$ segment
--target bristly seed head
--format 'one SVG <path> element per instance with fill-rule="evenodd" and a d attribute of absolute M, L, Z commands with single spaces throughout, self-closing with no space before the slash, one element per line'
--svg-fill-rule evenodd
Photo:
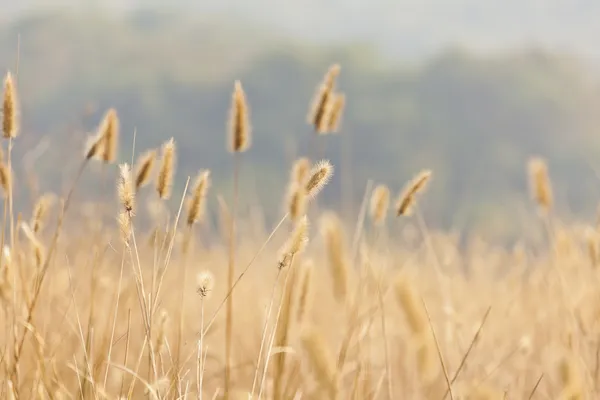
<path fill-rule="evenodd" d="M 117 186 L 118 188 L 118 194 L 119 200 L 124 208 L 125 212 L 129 215 L 133 215 L 135 204 L 135 191 L 132 182 L 132 176 L 130 168 L 128 164 L 124 163 L 119 166 L 120 172 Z"/>
<path fill-rule="evenodd" d="M 431 177 L 432 172 L 429 170 L 422 170 L 417 176 L 407 183 L 397 201 L 397 216 L 407 216 L 411 215 L 413 206 L 416 200 L 416 196 L 421 192 L 425 190 L 428 183 Z"/>
<path fill-rule="evenodd" d="M 245 94 L 240 81 L 235 81 L 234 90 L 232 97 L 229 126 L 230 134 L 230 139 L 229 144 L 231 152 L 238 153 L 247 151 L 251 143 L 251 130 L 248 106 Z"/>
<path fill-rule="evenodd" d="M 390 198 L 390 192 L 387 186 L 382 184 L 377 186 L 374 190 L 371 198 L 370 207 L 370 212 L 372 220 L 375 225 L 381 225 L 385 220 L 388 210 Z"/>
<path fill-rule="evenodd" d="M 144 186 L 149 182 L 156 159 L 157 154 L 156 150 L 150 150 L 143 154 L 138 158 L 136 169 L 135 187 L 137 191 Z"/>
<path fill-rule="evenodd" d="M 171 194 L 172 183 L 175 165 L 175 143 L 173 138 L 172 138 L 163 145 L 161 163 L 157 181 L 157 191 L 160 198 L 164 200 L 169 198 Z"/>
<path fill-rule="evenodd" d="M 547 164 L 542 158 L 534 157 L 530 159 L 528 164 L 530 189 L 532 198 L 535 201 L 542 211 L 547 212 L 552 208 L 553 202 L 552 187 L 548 172 Z"/>
<path fill-rule="evenodd" d="M 111 108 L 106 113 L 98 130 L 98 136 L 103 138 L 102 159 L 105 163 L 111 163 L 116 160 L 119 134 L 119 121 L 116 110 Z"/>
<path fill-rule="evenodd" d="M 213 289 L 214 285 L 214 277 L 212 273 L 208 271 L 201 271 L 197 276 L 197 293 L 204 299 L 208 297 Z"/>
<path fill-rule="evenodd" d="M 117 223 L 118 221 L 119 231 L 121 235 L 121 239 L 126 246 L 128 246 L 131 235 L 131 219 L 130 215 L 126 212 L 121 212 L 118 216 Z"/>
<path fill-rule="evenodd" d="M 37 234 L 42 230 L 44 224 L 44 220 L 50 207 L 55 199 L 53 195 L 47 194 L 43 194 L 37 201 L 34 206 L 32 214 L 31 225 L 33 232 Z"/>
<path fill-rule="evenodd" d="M 296 224 L 296 225 L 288 240 L 282 249 L 278 264 L 279 268 L 282 269 L 290 265 L 294 256 L 304 251 L 308 243 L 308 220 L 306 216 L 303 216 Z"/>
<path fill-rule="evenodd" d="M 296 182 L 291 182 L 288 190 L 287 205 L 287 209 L 289 214 L 292 221 L 296 222 L 305 215 L 306 212 L 307 198 L 305 186 Z"/>
<path fill-rule="evenodd" d="M 334 93 L 332 97 L 331 104 L 329 111 L 328 124 L 328 131 L 331 133 L 338 133 L 340 129 L 346 99 L 344 93 Z"/>
<path fill-rule="evenodd" d="M 104 137 L 94 134 L 96 135 L 90 135 L 87 140 L 85 146 L 84 153 L 87 160 L 99 158 L 102 154 L 102 152 L 104 145 Z"/>
<path fill-rule="evenodd" d="M 188 205 L 187 225 L 190 226 L 201 220 L 204 216 L 205 210 L 206 195 L 210 186 L 210 171 L 204 170 L 205 171 L 200 171 L 196 179 Z"/>
<path fill-rule="evenodd" d="M 309 176 L 311 168 L 311 161 L 307 158 L 298 158 L 294 164 L 292 168 L 292 174 L 291 172 L 290 182 L 295 182 L 304 185 Z"/>
<path fill-rule="evenodd" d="M 333 174 L 333 167 L 328 160 L 322 160 L 313 167 L 310 173 L 310 177 L 306 184 L 306 193 L 309 198 L 314 198 L 330 180 Z"/>
<path fill-rule="evenodd" d="M 0 162 L 0 186 L 3 190 L 3 194 L 5 198 L 9 196 L 12 189 L 12 176 L 11 171 L 9 166 L 7 166 L 4 162 Z"/>
<path fill-rule="evenodd" d="M 329 122 L 329 117 L 332 106 L 332 94 L 334 90 L 337 76 L 339 75 L 340 67 L 338 64 L 334 64 L 328 70 L 313 100 L 313 104 L 307 119 L 309 123 L 313 126 L 317 134 L 322 134 L 327 133 Z"/>
<path fill-rule="evenodd" d="M 5 75 L 4 84 L 3 104 L 2 113 L 2 129 L 4 138 L 13 138 L 17 137 L 19 128 L 18 123 L 18 108 L 17 93 L 14 80 L 10 72 Z"/>

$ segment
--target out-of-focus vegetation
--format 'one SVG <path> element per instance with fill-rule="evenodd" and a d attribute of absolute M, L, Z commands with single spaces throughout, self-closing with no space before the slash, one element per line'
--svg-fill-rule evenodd
<path fill-rule="evenodd" d="M 423 206 L 436 224 L 462 228 L 480 224 L 493 233 L 510 234 L 528 223 L 522 216 L 527 205 L 524 175 L 525 161 L 532 153 L 547 157 L 556 186 L 559 209 L 591 217 L 600 193 L 594 171 L 600 151 L 598 136 L 600 95 L 596 81 L 583 64 L 565 57 L 531 50 L 482 58 L 457 50 L 448 51 L 421 64 L 386 66 L 369 47 L 309 47 L 289 39 L 219 21 L 200 21 L 177 14 L 138 12 L 119 19 L 84 14 L 67 17 L 51 14 L 32 16 L 0 28 L 0 68 L 14 70 L 20 41 L 19 83 L 25 117 L 23 143 L 14 150 L 41 177 L 41 190 L 56 186 L 63 172 L 53 168 L 58 162 L 68 167 L 68 149 L 81 147 L 85 132 L 94 129 L 104 111 L 112 105 L 119 111 L 125 142 L 131 142 L 136 129 L 136 150 L 157 146 L 168 136 L 175 136 L 179 147 L 178 172 L 193 176 L 199 164 L 214 171 L 217 192 L 228 193 L 230 172 L 224 149 L 224 125 L 234 79 L 243 81 L 251 107 L 255 147 L 246 155 L 245 204 L 262 203 L 266 210 L 279 210 L 280 196 L 264 191 L 259 195 L 251 182 L 281 188 L 287 177 L 287 169 L 296 155 L 311 155 L 311 131 L 305 116 L 310 99 L 326 68 L 333 62 L 341 63 L 340 88 L 348 97 L 341 134 L 324 137 L 327 156 L 338 169 L 337 177 L 322 202 L 332 204 L 342 198 L 342 181 L 351 174 L 351 191 L 356 211 L 368 178 L 398 188 L 420 168 L 427 167 L 437 171 L 430 195 Z M 62 142 L 64 147 L 44 148 L 44 137 Z M 341 160 L 343 147 L 351 149 L 350 164 Z M 36 142 L 38 153 L 21 152 Z M 131 158 L 124 146 L 120 160 Z M 91 186 L 90 192 L 97 196 L 99 189 Z"/>

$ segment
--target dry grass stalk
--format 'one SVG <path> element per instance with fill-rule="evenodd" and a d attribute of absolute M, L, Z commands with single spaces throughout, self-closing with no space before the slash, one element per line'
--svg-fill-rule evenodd
<path fill-rule="evenodd" d="M 386 185 L 378 185 L 374 190 L 371 198 L 370 205 L 370 213 L 372 220 L 375 225 L 380 225 L 384 223 L 387 215 L 390 199 L 390 191 Z"/>
<path fill-rule="evenodd" d="M 163 144 L 161 160 L 156 187 L 159 197 L 164 200 L 170 199 L 171 193 L 175 166 L 176 148 L 173 137 L 171 139 Z"/>
<path fill-rule="evenodd" d="M 333 174 L 334 169 L 330 162 L 326 160 L 322 160 L 315 165 L 310 172 L 310 176 L 305 186 L 307 196 L 311 199 L 315 197 L 323 188 L 327 184 L 331 178 Z"/>
<path fill-rule="evenodd" d="M 311 161 L 307 158 L 302 157 L 296 160 L 292 168 L 292 174 L 291 172 L 290 182 L 295 182 L 302 185 L 305 185 L 310 173 L 311 169 Z"/>
<path fill-rule="evenodd" d="M 277 348 L 286 349 L 289 344 L 289 336 L 292 326 L 292 310 L 295 290 L 297 279 L 297 268 L 292 268 L 288 273 L 290 274 L 283 288 L 284 292 L 282 295 L 282 302 L 280 306 L 278 321 L 276 325 L 273 345 Z M 274 371 L 273 398 L 276 400 L 282 398 L 283 384 L 285 376 L 286 358 L 286 352 L 282 351 L 274 356 Z"/>
<path fill-rule="evenodd" d="M 34 233 L 39 233 L 43 229 L 46 216 L 55 199 L 54 195 L 48 194 L 44 194 L 38 199 L 34 205 L 30 224 Z"/>
<path fill-rule="evenodd" d="M 547 164 L 542 158 L 534 157 L 529 160 L 528 166 L 530 190 L 532 198 L 540 208 L 543 211 L 547 212 L 552 208 L 553 202 L 552 187 L 548 172 Z"/>
<path fill-rule="evenodd" d="M 206 197 L 210 184 L 210 171 L 204 170 L 199 172 L 193 187 L 191 197 L 188 202 L 187 225 L 191 226 L 199 221 L 203 219 L 205 213 Z"/>
<path fill-rule="evenodd" d="M 331 106 L 331 100 L 335 85 L 336 79 L 340 71 L 340 66 L 337 64 L 333 64 L 329 69 L 326 74 L 315 95 L 311 109 L 306 120 L 314 127 L 316 133 L 321 134 L 327 133 Z"/>
<path fill-rule="evenodd" d="M 416 196 L 421 192 L 425 190 L 428 183 L 431 177 L 432 172 L 429 170 L 423 170 L 410 181 L 407 184 L 399 196 L 396 207 L 397 211 L 397 216 L 407 216 L 411 215 L 413 206 L 416 200 Z"/>
<path fill-rule="evenodd" d="M 124 209 L 129 215 L 133 215 L 135 206 L 135 189 L 133 185 L 131 169 L 127 163 L 123 163 L 119 167 L 120 172 L 117 186 L 118 196 L 120 202 Z"/>
<path fill-rule="evenodd" d="M 240 81 L 235 81 L 234 90 L 232 98 L 232 103 L 230 113 L 230 119 L 229 123 L 230 135 L 229 147 L 230 151 L 236 153 L 245 152 L 249 147 L 251 143 L 251 130 L 248 107 L 245 95 Z"/>
<path fill-rule="evenodd" d="M 348 269 L 349 269 L 343 228 L 340 220 L 334 213 L 327 213 L 322 216 L 321 223 L 321 234 L 324 238 L 332 279 L 334 297 L 340 302 L 345 301 L 348 289 Z"/>
<path fill-rule="evenodd" d="M 329 348 L 320 334 L 313 328 L 307 328 L 301 337 L 301 342 L 308 358 L 314 377 L 321 387 L 325 388 L 328 394 L 328 398 L 333 399 L 337 399 L 338 391 L 337 372 L 336 365 Z"/>
<path fill-rule="evenodd" d="M 19 131 L 18 112 L 19 114 L 17 95 L 16 84 L 11 73 L 10 72 L 5 75 L 4 84 L 3 104 L 2 113 L 2 126 L 4 138 L 17 138 Z"/>
<path fill-rule="evenodd" d="M 111 108 L 106 113 L 102 121 L 98 130 L 98 136 L 103 138 L 102 144 L 103 144 L 101 159 L 106 163 L 111 163 L 115 161 L 117 156 L 118 141 L 119 135 L 119 121 L 116 110 Z"/>
<path fill-rule="evenodd" d="M 329 133 L 338 133 L 340 129 L 346 100 L 344 93 L 335 93 L 332 95 L 331 106 L 329 111 L 328 128 Z"/>
<path fill-rule="evenodd" d="M 156 150 L 150 150 L 141 155 L 138 159 L 136 167 L 135 183 L 135 187 L 136 191 L 137 191 L 144 186 L 149 183 L 154 166 L 156 160 L 157 154 Z"/>

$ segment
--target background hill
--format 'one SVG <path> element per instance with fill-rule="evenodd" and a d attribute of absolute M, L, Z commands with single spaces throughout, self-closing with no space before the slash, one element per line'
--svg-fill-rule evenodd
<path fill-rule="evenodd" d="M 600 142 L 598 138 L 600 93 L 593 65 L 571 56 L 535 49 L 485 54 L 452 47 L 417 62 L 391 61 L 374 45 L 346 44 L 316 45 L 295 35 L 274 35 L 265 26 L 243 25 L 226 20 L 190 17 L 183 13 L 140 11 L 117 16 L 100 13 L 39 13 L 20 17 L 0 27 L 0 68 L 15 70 L 17 41 L 21 43 L 19 78 L 25 130 L 15 150 L 26 165 L 41 175 L 41 190 L 55 189 L 63 177 L 49 172 L 56 163 L 63 163 L 67 170 L 74 163 L 82 142 L 109 106 L 118 108 L 126 143 L 131 143 L 133 130 L 137 129 L 136 150 L 159 146 L 168 135 L 174 136 L 180 149 L 178 184 L 201 168 L 212 168 L 218 192 L 227 193 L 230 162 L 225 149 L 225 124 L 234 79 L 242 79 L 250 103 L 255 143 L 246 158 L 246 204 L 253 204 L 258 198 L 272 210 L 278 210 L 289 167 L 295 156 L 310 154 L 310 128 L 304 123 L 308 104 L 328 65 L 338 61 L 342 66 L 340 87 L 348 96 L 342 134 L 325 138 L 326 152 L 340 171 L 323 198 L 324 205 L 335 205 L 346 191 L 358 205 L 368 178 L 389 184 L 396 191 L 421 167 L 435 170 L 435 180 L 424 204 L 431 224 L 446 227 L 476 227 L 481 222 L 487 230 L 507 235 L 529 222 L 523 216 L 528 211 L 524 163 L 534 153 L 548 158 L 562 212 L 590 219 L 600 195 L 594 169 L 600 170 Z M 121 160 L 129 160 L 131 147 L 122 149 Z M 48 140 L 61 143 L 61 149 L 45 147 Z M 350 149 L 350 157 L 341 158 L 343 148 Z M 101 190 L 90 187 L 91 194 Z"/>

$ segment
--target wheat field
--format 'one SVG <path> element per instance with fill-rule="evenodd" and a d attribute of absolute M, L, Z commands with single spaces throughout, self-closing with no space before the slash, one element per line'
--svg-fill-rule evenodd
<path fill-rule="evenodd" d="M 12 148 L 19 145 L 19 106 L 16 78 L 8 73 L 4 80 L 2 119 L 3 140 L 0 175 L 4 206 L 0 279 L 1 329 L 0 393 L 5 399 L 190 399 L 591 399 L 599 392 L 600 346 L 599 240 L 596 226 L 565 226 L 554 216 L 551 184 L 545 162 L 533 157 L 529 166 L 532 200 L 546 234 L 543 245 L 529 246 L 526 241 L 510 249 L 476 241 L 465 249 L 454 235 L 430 231 L 418 204 L 435 178 L 435 171 L 421 171 L 403 188 L 389 188 L 382 182 L 368 188 L 359 213 L 348 222 L 334 211 L 318 207 L 319 192 L 326 189 L 335 169 L 329 162 L 303 157 L 290 166 L 288 188 L 281 188 L 283 211 L 279 223 L 267 229 L 239 215 L 241 154 L 251 147 L 252 128 L 249 107 L 241 82 L 234 82 L 227 142 L 235 182 L 231 200 L 211 192 L 211 171 L 201 170 L 192 178 L 177 176 L 177 141 L 171 137 L 159 148 L 138 154 L 129 162 L 118 162 L 119 120 L 117 109 L 108 110 L 80 156 L 81 168 L 65 193 L 43 195 L 29 212 L 15 214 L 12 190 L 21 178 L 13 174 Z M 319 155 L 319 136 L 340 132 L 345 98 L 335 85 L 341 67 L 333 65 L 319 85 L 307 121 L 314 129 L 314 153 Z M 101 164 L 112 177 L 117 204 L 108 220 L 98 217 L 101 204 L 84 213 L 70 200 L 89 164 Z M 205 224 L 208 212 L 220 216 L 217 228 Z M 185 180 L 185 193 L 173 193 L 175 180 Z M 218 210 L 207 210 L 207 198 L 218 197 Z M 137 222 L 143 214 L 150 214 L 151 227 Z M 170 209 L 168 199 L 175 199 L 179 207 Z"/>

